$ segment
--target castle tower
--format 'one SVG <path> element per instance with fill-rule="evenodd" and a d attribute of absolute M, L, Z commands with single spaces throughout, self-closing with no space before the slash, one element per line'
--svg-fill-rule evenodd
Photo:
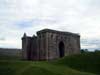
<path fill-rule="evenodd" d="M 31 47 L 32 43 L 32 38 L 27 36 L 25 32 L 24 35 L 22 38 L 22 59 L 29 60 L 31 60 L 31 49 L 32 45 Z"/>

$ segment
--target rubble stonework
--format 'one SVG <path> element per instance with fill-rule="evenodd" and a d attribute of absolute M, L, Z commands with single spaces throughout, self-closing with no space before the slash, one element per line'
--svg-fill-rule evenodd
<path fill-rule="evenodd" d="M 22 58 L 28 60 L 38 60 L 36 61 L 43 60 L 52 60 L 64 57 L 65 56 L 71 55 L 74 54 L 79 54 L 80 52 L 80 35 L 74 33 L 66 32 L 58 31 L 49 29 L 45 29 L 37 32 L 37 36 L 34 35 L 33 37 L 30 37 L 25 34 L 24 35 L 22 38 Z"/>

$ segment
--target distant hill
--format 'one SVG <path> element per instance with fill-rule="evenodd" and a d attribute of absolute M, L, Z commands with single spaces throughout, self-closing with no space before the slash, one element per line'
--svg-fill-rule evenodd
<path fill-rule="evenodd" d="M 21 58 L 22 50 L 20 49 L 7 48 L 0 48 L 0 59 L 7 59 L 16 57 Z"/>

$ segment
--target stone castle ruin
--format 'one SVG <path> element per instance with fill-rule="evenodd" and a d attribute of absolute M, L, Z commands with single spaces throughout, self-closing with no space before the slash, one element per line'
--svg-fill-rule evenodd
<path fill-rule="evenodd" d="M 37 60 L 35 61 L 44 60 L 52 60 L 64 57 L 65 56 L 66 56 L 74 54 L 79 54 L 80 52 L 80 35 L 68 32 L 56 31 L 57 30 L 45 29 L 37 32 L 37 36 L 30 37 L 25 34 L 24 35 L 22 38 L 22 55 L 23 59 L 28 60 Z"/>

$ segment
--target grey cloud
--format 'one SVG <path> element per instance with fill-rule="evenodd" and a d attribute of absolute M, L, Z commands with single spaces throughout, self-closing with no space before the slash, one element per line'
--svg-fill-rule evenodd
<path fill-rule="evenodd" d="M 0 37 L 1 42 L 2 41 L 7 40 L 3 37 Z"/>
<path fill-rule="evenodd" d="M 56 24 L 60 21 L 52 18 L 41 19 L 43 18 L 35 18 L 33 19 L 23 20 L 19 21 L 15 21 L 14 24 L 15 25 L 19 27 L 19 28 L 23 28 L 32 27 L 33 25 L 33 28 L 36 24 L 37 26 L 40 25 L 52 24 Z"/>
<path fill-rule="evenodd" d="M 83 46 L 87 46 L 88 49 L 99 49 L 100 47 L 100 39 L 94 39 L 96 38 L 92 39 L 81 39 L 81 45 Z"/>

